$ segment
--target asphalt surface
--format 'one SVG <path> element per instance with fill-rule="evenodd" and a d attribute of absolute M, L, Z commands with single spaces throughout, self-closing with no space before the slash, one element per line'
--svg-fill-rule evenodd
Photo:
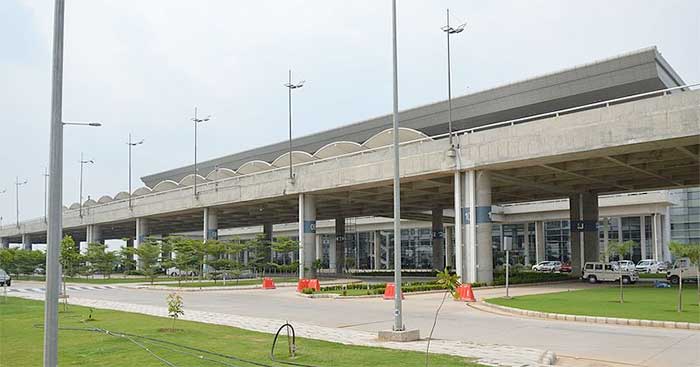
<path fill-rule="evenodd" d="M 437 339 L 461 340 L 482 343 L 509 345 L 551 350 L 557 353 L 567 365 L 590 366 L 700 366 L 700 331 L 596 324 L 524 318 L 472 309 L 463 303 L 453 301 L 448 297 L 441 310 L 433 337 Z M 255 317 L 273 318 L 337 328 L 349 328 L 373 332 L 390 329 L 393 324 L 393 302 L 380 299 L 311 299 L 297 296 L 293 288 L 280 288 L 273 290 L 234 290 L 195 292 L 181 292 L 186 309 L 216 312 Z M 107 288 L 83 289 L 69 291 L 76 297 L 146 305 L 165 306 L 165 299 L 169 291 L 147 289 Z M 427 337 L 443 294 L 408 295 L 403 304 L 404 324 L 410 329 L 420 328 L 421 337 Z M 547 285 L 512 288 L 511 295 L 517 295 L 574 290 L 590 286 L 582 283 L 560 283 Z M 504 295 L 504 289 L 475 290 L 478 299 Z M 41 283 L 17 281 L 12 288 L 25 289 L 43 287 Z"/>

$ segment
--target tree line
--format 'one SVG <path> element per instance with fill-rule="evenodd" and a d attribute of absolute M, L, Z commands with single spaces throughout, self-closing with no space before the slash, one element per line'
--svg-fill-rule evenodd
<path fill-rule="evenodd" d="M 100 274 L 110 278 L 112 273 L 140 274 L 153 280 L 157 275 L 171 268 L 176 268 L 180 276 L 187 274 L 202 279 L 206 269 L 207 276 L 226 276 L 230 278 L 238 278 L 243 270 L 249 269 L 264 272 L 273 270 L 292 273 L 298 271 L 298 262 L 287 261 L 286 257 L 279 261 L 272 257 L 273 252 L 285 254 L 298 250 L 298 242 L 287 237 L 280 237 L 272 241 L 267 240 L 262 234 L 246 241 L 233 240 L 229 241 L 192 239 L 184 237 L 174 236 L 162 238 L 147 238 L 137 247 L 123 246 L 117 251 L 108 251 L 106 245 L 99 243 L 88 243 L 85 253 L 81 253 L 72 237 L 67 235 L 61 240 L 60 261 L 64 275 L 70 277 Z M 14 249 L 0 249 L 0 268 L 14 275 L 42 273 L 46 260 L 44 251 Z M 243 261 L 243 252 L 248 252 L 247 261 Z"/>

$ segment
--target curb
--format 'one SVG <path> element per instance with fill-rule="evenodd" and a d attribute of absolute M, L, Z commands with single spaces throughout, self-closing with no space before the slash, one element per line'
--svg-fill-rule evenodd
<path fill-rule="evenodd" d="M 610 324 L 630 326 L 648 327 L 652 327 L 673 329 L 696 330 L 700 330 L 700 323 L 678 322 L 668 321 L 633 319 L 592 316 L 552 313 L 528 310 L 521 309 L 493 304 L 481 300 L 480 305 L 486 307 L 512 314 L 529 317 L 555 320 L 602 324 Z"/>

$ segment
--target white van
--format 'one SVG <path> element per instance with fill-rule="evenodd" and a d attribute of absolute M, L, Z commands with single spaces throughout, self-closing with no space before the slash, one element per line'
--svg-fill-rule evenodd
<path fill-rule="evenodd" d="M 623 284 L 634 284 L 639 280 L 639 276 L 636 270 L 630 270 L 623 266 L 621 273 L 617 264 L 598 262 L 585 262 L 581 278 L 592 284 L 605 281 L 609 282 L 618 281 L 620 280 L 620 275 L 622 275 L 622 280 Z"/>
<path fill-rule="evenodd" d="M 671 269 L 667 273 L 666 279 L 673 284 L 678 284 L 680 280 L 681 270 L 682 272 L 682 277 L 685 282 L 689 281 L 693 282 L 697 281 L 698 272 L 697 271 L 697 267 L 690 263 L 690 260 L 687 258 L 681 258 L 676 260 Z"/>

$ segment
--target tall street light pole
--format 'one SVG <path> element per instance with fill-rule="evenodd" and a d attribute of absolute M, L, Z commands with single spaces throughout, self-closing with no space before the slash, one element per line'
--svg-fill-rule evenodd
<path fill-rule="evenodd" d="M 197 130 L 198 124 L 204 122 L 208 121 L 212 118 L 209 116 L 203 119 L 199 119 L 197 115 L 197 107 L 195 107 L 194 112 L 194 118 L 190 119 L 194 122 L 194 171 L 193 169 L 194 177 L 194 188 L 193 190 L 195 198 L 198 198 L 197 185 L 197 177 L 198 173 L 197 162 Z"/>
<path fill-rule="evenodd" d="M 44 222 L 47 223 L 47 200 L 48 180 L 49 175 L 47 169 L 46 167 L 43 175 L 44 179 Z"/>
<path fill-rule="evenodd" d="M 462 24 L 455 28 L 451 27 L 450 24 L 449 9 L 447 9 L 447 24 L 441 29 L 446 33 L 447 39 L 447 63 L 448 97 L 448 119 L 449 141 L 451 149 L 454 149 L 452 129 L 452 121 L 451 80 L 451 66 L 450 43 L 450 35 L 455 34 L 461 33 L 464 29 L 467 23 Z"/>
<path fill-rule="evenodd" d="M 400 194 L 399 146 L 399 125 L 398 102 L 397 37 L 397 27 L 396 0 L 392 0 L 392 40 L 393 62 L 393 141 L 394 163 L 393 193 L 394 197 L 394 265 L 394 281 L 395 285 L 394 304 L 394 320 L 393 331 L 404 331 L 405 327 L 402 321 L 402 298 L 401 257 Z"/>
<path fill-rule="evenodd" d="M 0 194 L 5 194 L 7 192 L 6 189 L 2 189 L 4 190 L 0 190 Z M 2 226 L 2 222 L 3 218 L 4 217 L 0 216 L 0 229 Z"/>
<path fill-rule="evenodd" d="M 289 70 L 289 76 L 288 83 L 283 85 L 288 88 L 288 115 L 289 121 L 288 125 L 289 137 L 289 178 L 290 182 L 294 183 L 294 177 L 292 165 L 292 90 L 297 89 L 303 87 L 305 81 L 301 81 L 297 83 L 292 83 L 292 72 L 293 71 Z"/>
<path fill-rule="evenodd" d="M 132 190 L 132 147 L 143 144 L 144 140 L 142 139 L 137 142 L 132 142 L 132 138 L 131 134 L 129 134 L 127 143 L 128 147 L 128 186 L 129 204 L 129 208 L 132 209 L 132 194 L 131 196 Z"/>
<path fill-rule="evenodd" d="M 47 234 L 46 267 L 43 362 L 44 367 L 54 367 L 58 365 L 58 313 L 60 272 L 59 261 L 60 246 L 62 234 L 62 213 L 63 125 L 77 125 L 97 127 L 101 126 L 99 122 L 80 123 L 62 122 L 63 56 L 64 22 L 65 0 L 55 0 L 53 37 L 51 115 L 50 122 L 49 187 Z"/>
<path fill-rule="evenodd" d="M 80 177 L 79 190 L 80 192 L 79 197 L 80 201 L 79 206 L 79 215 L 82 219 L 83 194 L 83 177 L 84 165 L 87 164 L 94 164 L 94 160 L 84 160 L 82 151 L 81 153 L 80 166 Z"/>
<path fill-rule="evenodd" d="M 20 228 L 20 220 L 19 199 L 19 190 L 20 186 L 27 184 L 28 182 L 26 179 L 22 182 L 19 181 L 19 177 L 16 177 L 15 185 L 16 187 L 16 224 L 17 228 Z"/>

